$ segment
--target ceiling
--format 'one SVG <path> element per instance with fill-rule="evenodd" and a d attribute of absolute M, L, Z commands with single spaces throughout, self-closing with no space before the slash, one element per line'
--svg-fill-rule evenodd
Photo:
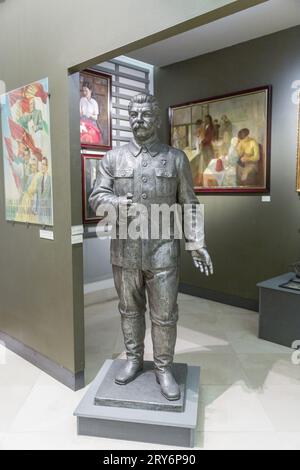
<path fill-rule="evenodd" d="M 231 46 L 243 42 L 295 26 L 300 24 L 300 0 L 269 0 L 264 3 L 250 8 L 173 37 L 156 43 L 128 54 L 129 57 L 157 66 L 164 66 Z"/>

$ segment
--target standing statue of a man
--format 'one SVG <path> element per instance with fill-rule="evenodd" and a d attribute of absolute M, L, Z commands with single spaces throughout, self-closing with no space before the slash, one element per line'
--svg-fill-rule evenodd
<path fill-rule="evenodd" d="M 165 204 L 170 207 L 177 203 L 184 212 L 184 228 L 187 250 L 191 251 L 195 266 L 207 275 L 212 274 L 213 270 L 211 259 L 205 247 L 203 219 L 197 225 L 195 219 L 199 202 L 194 192 L 189 160 L 183 152 L 162 143 L 158 139 L 157 132 L 161 122 L 159 105 L 155 97 L 147 94 L 139 94 L 132 98 L 129 105 L 130 124 L 134 137 L 129 144 L 108 152 L 101 162 L 94 190 L 90 198 L 90 204 L 96 213 L 100 206 L 112 205 L 119 214 L 121 210 L 130 211 L 135 204 L 142 204 L 150 211 L 152 204 Z M 119 307 L 127 356 L 127 360 L 115 379 L 116 384 L 124 385 L 135 379 L 143 367 L 145 328 L 146 294 L 147 292 L 152 328 L 153 353 L 156 378 L 162 393 L 168 400 L 179 400 L 181 391 L 172 372 L 172 366 L 177 333 L 178 308 L 177 304 L 179 273 L 180 239 L 175 239 L 173 229 L 167 239 L 160 235 L 157 239 L 145 238 L 130 238 L 122 239 L 117 236 L 111 243 L 111 259 L 115 284 L 119 299 Z"/>

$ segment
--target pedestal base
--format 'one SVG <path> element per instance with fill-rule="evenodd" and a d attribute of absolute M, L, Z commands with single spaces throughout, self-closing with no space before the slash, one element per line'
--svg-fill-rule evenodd
<path fill-rule="evenodd" d="M 183 447 L 194 447 L 194 436 L 197 423 L 197 417 L 200 381 L 200 367 L 188 367 L 186 381 L 186 393 L 184 411 L 180 412 L 151 410 L 147 409 L 136 409 L 121 407 L 96 405 L 95 400 L 96 394 L 103 383 L 114 361 L 107 360 L 74 413 L 77 418 L 78 434 L 92 436 L 114 439 L 119 439 L 153 443 Z"/>
<path fill-rule="evenodd" d="M 106 406 L 110 406 L 126 408 L 154 410 L 184 412 L 185 402 L 187 368 L 187 364 L 174 364 L 173 369 L 173 373 L 176 380 L 180 387 L 181 395 L 180 400 L 169 401 L 161 394 L 159 385 L 156 381 L 154 370 L 154 365 L 151 361 L 146 361 L 142 372 L 137 376 L 135 380 L 125 385 L 119 385 L 115 383 L 115 378 L 120 369 L 127 362 L 124 360 L 115 360 L 112 364 L 100 386 L 96 394 L 95 401 L 95 405 Z"/>
<path fill-rule="evenodd" d="M 295 274 L 291 272 L 258 284 L 260 291 L 260 309 L 259 332 L 259 338 L 271 342 L 292 348 L 293 343 L 299 339 L 300 323 L 300 291 L 286 289 L 279 286 L 288 282 L 294 278 Z"/>

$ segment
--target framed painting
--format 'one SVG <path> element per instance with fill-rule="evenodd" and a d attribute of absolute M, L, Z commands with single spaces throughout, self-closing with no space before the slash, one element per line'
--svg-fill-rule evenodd
<path fill-rule="evenodd" d="M 80 139 L 82 148 L 97 150 L 109 150 L 112 146 L 112 129 L 111 106 L 112 81 L 111 76 L 92 70 L 87 70 L 80 73 Z"/>
<path fill-rule="evenodd" d="M 53 226 L 52 163 L 51 155 L 50 122 L 48 84 L 49 79 L 45 78 L 0 96 L 2 131 L 4 171 L 5 201 L 6 220 L 16 222 L 46 226 Z"/>
<path fill-rule="evenodd" d="M 97 155 L 85 154 L 81 154 L 82 162 L 82 188 L 83 210 L 83 218 L 84 224 L 94 224 L 99 222 L 100 218 L 96 216 L 96 214 L 91 207 L 89 203 L 89 198 L 93 191 L 96 182 L 98 169 L 100 161 L 104 156 L 106 154 Z"/>
<path fill-rule="evenodd" d="M 171 145 L 185 152 L 190 162 L 195 192 L 200 193 L 268 193 L 270 189 L 270 142 L 271 120 L 271 86 L 262 87 L 222 96 L 177 105 L 169 107 L 170 141 Z"/>

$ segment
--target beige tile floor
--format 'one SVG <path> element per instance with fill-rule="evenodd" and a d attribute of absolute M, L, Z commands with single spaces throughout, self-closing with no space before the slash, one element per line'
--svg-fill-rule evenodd
<path fill-rule="evenodd" d="M 202 371 L 197 436 L 197 448 L 205 449 L 300 449 L 300 366 L 292 365 L 290 349 L 257 339 L 258 315 L 252 312 L 184 295 L 179 295 L 180 317 L 176 355 L 176 361 L 202 366 Z M 76 436 L 76 421 L 72 413 L 86 391 L 73 392 L 30 364 L 0 345 L 0 449 L 159 449 L 166 448 L 154 445 Z M 92 306 L 86 308 L 86 374 L 88 382 L 92 381 L 105 359 L 124 355 L 116 300 Z M 152 359 L 152 350 L 150 333 L 147 329 L 146 344 L 146 357 Z"/>

